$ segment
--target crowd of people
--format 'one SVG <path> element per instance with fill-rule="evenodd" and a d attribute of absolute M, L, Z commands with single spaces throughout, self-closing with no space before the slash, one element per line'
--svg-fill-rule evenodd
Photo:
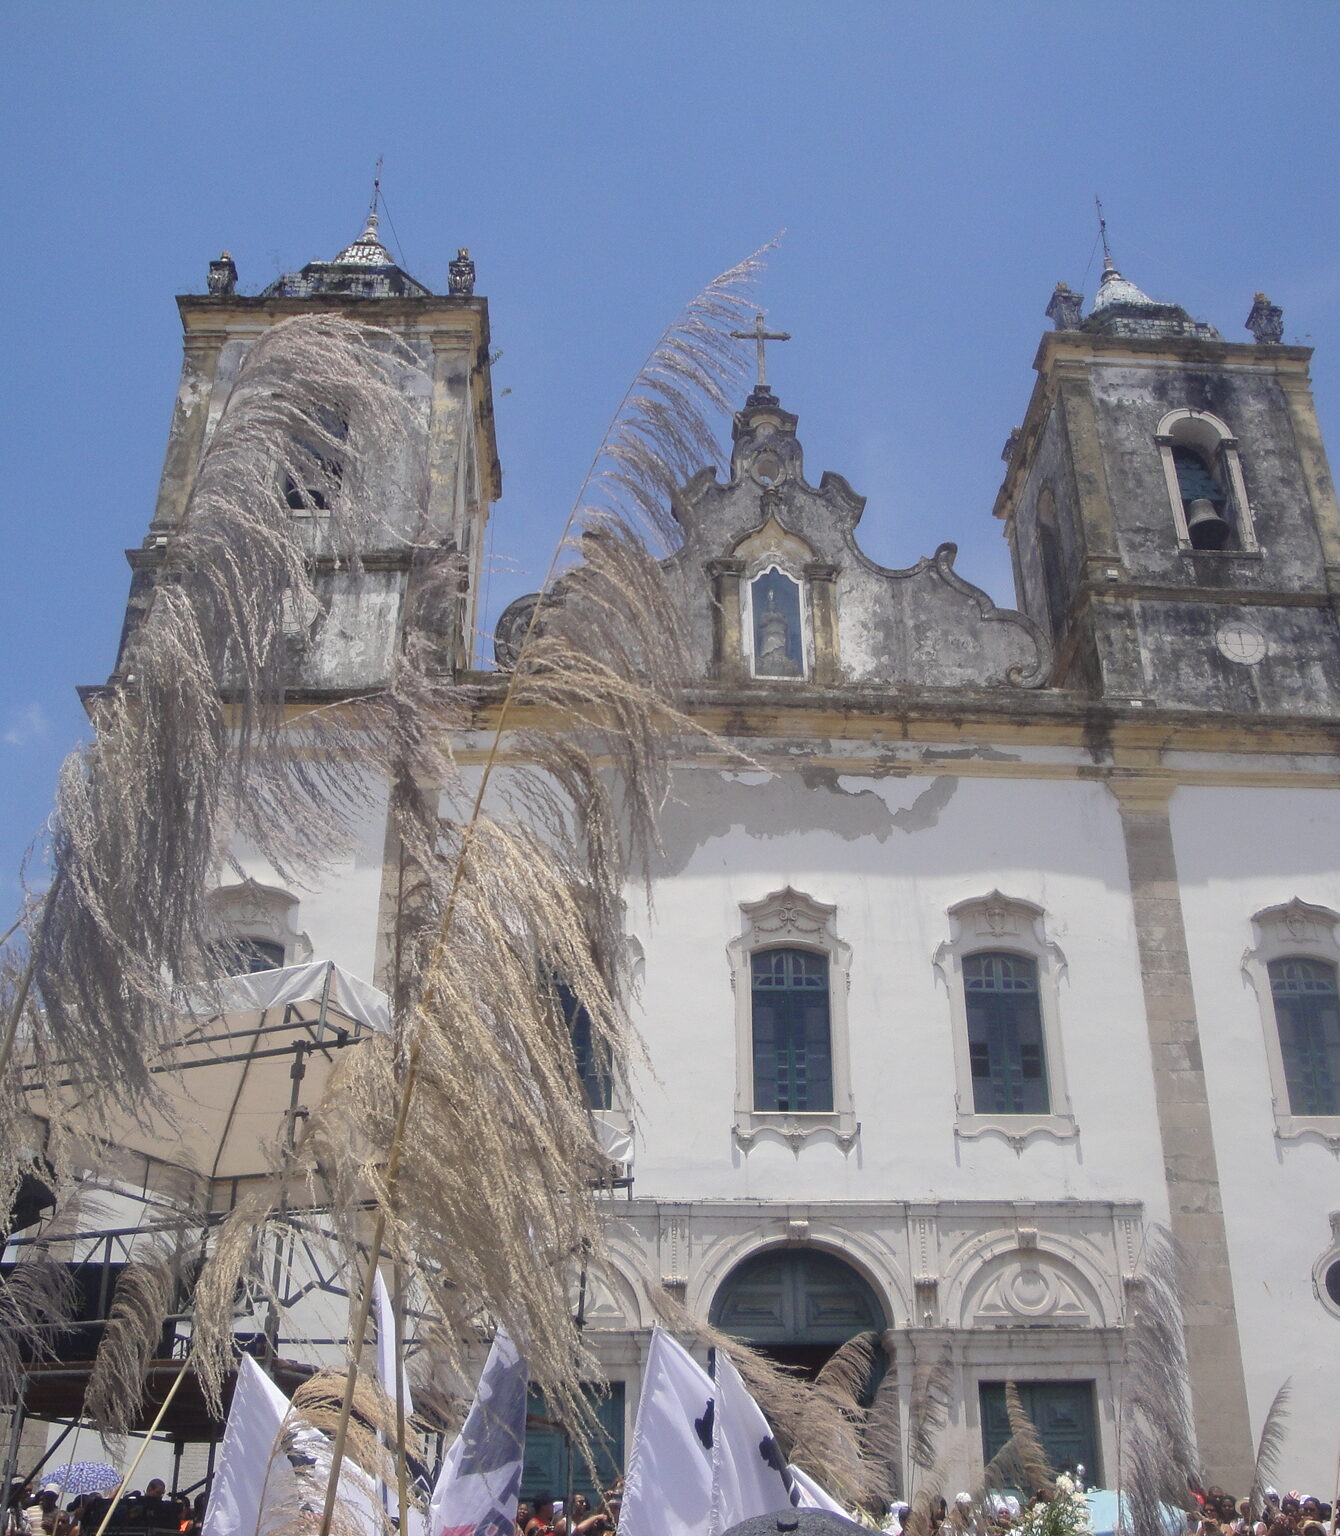
<path fill-rule="evenodd" d="M 114 1489 L 80 1495 L 62 1504 L 62 1489 L 55 1483 L 35 1490 L 32 1482 L 17 1482 L 11 1487 L 2 1536 L 96 1536 L 118 1492 Z M 135 1536 L 200 1536 L 206 1499 L 202 1493 L 193 1502 L 184 1495 L 169 1495 L 162 1479 L 152 1479 L 144 1488 L 122 1492 L 108 1530 Z"/>
<path fill-rule="evenodd" d="M 1295 1491 L 1281 1496 L 1274 1488 L 1265 1488 L 1261 1510 L 1254 1512 L 1250 1499 L 1239 1500 L 1215 1487 L 1195 1495 L 1197 1507 L 1188 1514 L 1188 1529 L 1196 1536 L 1329 1536 L 1334 1530 L 1334 1505 L 1316 1496 Z"/>
<path fill-rule="evenodd" d="M 551 1494 L 542 1492 L 520 1502 L 516 1518 L 516 1536 L 605 1536 L 617 1530 L 622 1501 L 622 1478 L 609 1489 L 603 1491 L 598 1505 L 593 1506 L 586 1494 L 578 1492 L 573 1496 L 571 1510 L 566 1510 L 565 1501 L 556 1501 Z"/>
<path fill-rule="evenodd" d="M 1321 1498 L 1296 1491 L 1283 1495 L 1273 1488 L 1266 1488 L 1255 1509 L 1251 1499 L 1238 1499 L 1214 1487 L 1189 1490 L 1185 1515 L 1185 1536 L 1335 1536 L 1334 1506 Z M 1083 1485 L 1063 1473 L 1053 1489 L 1039 1489 L 1025 1502 L 1012 1495 L 990 1494 L 980 1503 L 964 1491 L 950 1504 L 944 1497 L 933 1500 L 927 1513 L 930 1536 L 1004 1536 L 1039 1524 L 1035 1517 L 1038 1507 L 1062 1496 L 1086 1501 Z M 891 1536 L 903 1536 L 912 1511 L 906 1502 L 895 1503 L 880 1528 Z M 1169 1511 L 1169 1525 L 1171 1529 L 1176 1513 Z"/>

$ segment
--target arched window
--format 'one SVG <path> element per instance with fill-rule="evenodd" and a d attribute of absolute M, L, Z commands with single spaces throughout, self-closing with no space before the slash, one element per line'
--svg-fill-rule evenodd
<path fill-rule="evenodd" d="M 837 935 L 837 910 L 787 885 L 757 902 L 741 904 L 742 932 L 728 947 L 736 1026 L 736 1085 L 734 1133 L 737 1145 L 749 1149 L 758 1137 L 779 1138 L 797 1152 L 813 1141 L 835 1143 L 845 1153 L 854 1145 L 859 1129 L 854 1113 L 847 1025 L 847 998 L 850 982 L 851 948 Z"/>
<path fill-rule="evenodd" d="M 1036 1134 L 1067 1140 L 1078 1134 L 1066 1083 L 1060 988 L 1066 973 L 1065 956 L 1047 935 L 1044 910 L 1034 903 L 996 891 L 958 903 L 949 909 L 952 938 L 938 947 L 932 960 L 946 985 L 957 1084 L 955 1134 L 960 1137 L 1002 1136 L 1018 1151 Z"/>
<path fill-rule="evenodd" d="M 300 517 L 330 512 L 342 487 L 344 476 L 344 464 L 338 448 L 348 439 L 348 421 L 329 408 L 318 410 L 314 419 L 311 437 L 295 437 L 290 444 L 289 467 L 284 474 L 282 490 L 285 502 L 291 511 Z"/>
<path fill-rule="evenodd" d="M 1268 970 L 1290 1112 L 1296 1116 L 1340 1115 L 1340 990 L 1337 986 L 1337 967 L 1325 961 L 1301 956 L 1287 956 L 1270 961 Z"/>
<path fill-rule="evenodd" d="M 813 951 L 787 948 L 755 951 L 751 958 L 754 1109 L 762 1112 L 831 1113 L 833 1109 L 833 1079 L 827 956 Z"/>
<path fill-rule="evenodd" d="M 1258 549 L 1238 453 L 1237 441 L 1223 421 L 1207 412 L 1184 409 L 1167 414 L 1160 423 L 1155 439 L 1161 452 L 1179 548 L 1203 552 L 1254 552 Z"/>
<path fill-rule="evenodd" d="M 1050 1104 L 1036 962 L 1029 956 L 988 950 L 963 957 L 963 980 L 975 1114 L 1049 1114 Z"/>
<path fill-rule="evenodd" d="M 241 937 L 220 942 L 210 947 L 210 959 L 220 976 L 253 974 L 283 968 L 286 959 L 284 945 L 261 939 Z"/>
<path fill-rule="evenodd" d="M 749 598 L 748 633 L 750 637 L 751 668 L 754 676 L 770 678 L 803 678 L 807 671 L 803 608 L 803 588 L 801 583 L 774 565 L 763 571 L 747 583 Z"/>
<path fill-rule="evenodd" d="M 1243 956 L 1243 970 L 1257 997 L 1276 1135 L 1284 1139 L 1319 1137 L 1334 1150 L 1340 1150 L 1340 1000 L 1337 995 L 1340 972 L 1340 912 L 1293 897 L 1289 902 L 1258 911 L 1252 921 L 1258 943 Z"/>
<path fill-rule="evenodd" d="M 757 1252 L 736 1266 L 717 1289 L 710 1306 L 710 1324 L 740 1338 L 784 1363 L 814 1372 L 847 1340 L 865 1330 L 883 1331 L 889 1325 L 882 1305 L 868 1282 L 846 1262 L 832 1255 L 803 1246 Z"/>

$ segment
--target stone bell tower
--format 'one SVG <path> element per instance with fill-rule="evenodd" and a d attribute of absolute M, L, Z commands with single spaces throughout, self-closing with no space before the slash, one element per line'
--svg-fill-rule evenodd
<path fill-rule="evenodd" d="M 309 518 L 324 633 L 305 649 L 295 684 L 318 695 L 377 686 L 385 680 L 394 653 L 411 561 L 410 538 L 453 548 L 464 557 L 468 575 L 456 613 L 449 620 L 448 649 L 458 669 L 472 664 L 481 562 L 491 505 L 501 494 L 490 377 L 488 300 L 474 294 L 475 266 L 465 249 L 450 264 L 447 294 L 435 294 L 400 268 L 379 238 L 376 196 L 361 235 L 331 261 L 312 261 L 297 272 L 284 274 L 253 297 L 238 291 L 238 271 L 228 252 L 209 264 L 207 293 L 177 298 L 185 337 L 182 370 L 154 516 L 143 548 L 129 552 L 133 575 L 126 633 L 146 601 L 167 543 L 184 518 L 199 467 L 248 351 L 267 328 L 289 317 L 329 312 L 390 331 L 416 355 L 430 384 L 420 414 L 427 437 L 426 529 L 422 496 L 414 506 L 392 506 L 398 492 L 387 486 L 388 504 L 379 507 L 383 547 L 362 549 L 362 569 L 355 575 L 322 558 L 321 505 L 298 492 L 289 497 L 295 516 Z"/>
<path fill-rule="evenodd" d="M 1254 340 L 1233 344 L 1174 304 L 1156 302 L 1119 273 L 1108 257 L 1094 304 L 1084 317 L 1081 296 L 1059 284 L 1046 311 L 1055 324 L 1034 359 L 1038 378 L 1024 423 L 1006 446 L 1007 471 L 995 508 L 1010 541 L 1021 608 L 1049 631 L 1056 649 L 1052 683 L 1143 708 L 1325 717 L 1340 712 L 1340 513 L 1316 418 L 1308 372 L 1309 348 L 1282 344 L 1282 312 L 1259 293 L 1246 323 Z"/>

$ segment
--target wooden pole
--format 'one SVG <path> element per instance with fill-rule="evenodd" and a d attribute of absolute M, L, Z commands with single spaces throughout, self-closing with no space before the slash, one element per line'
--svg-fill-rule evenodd
<path fill-rule="evenodd" d="M 132 1480 L 140 1462 L 152 1441 L 190 1367 L 189 1358 L 183 1362 L 180 1370 L 171 1385 L 130 1466 L 124 1476 L 94 1536 L 103 1536 L 121 1500 L 124 1490 Z"/>
<path fill-rule="evenodd" d="M 396 1469 L 400 1536 L 410 1536 L 406 1436 L 404 1335 L 404 1277 L 402 1264 L 397 1260 L 393 1267 L 392 1309 L 394 1334 L 395 1403 L 396 1421 Z"/>

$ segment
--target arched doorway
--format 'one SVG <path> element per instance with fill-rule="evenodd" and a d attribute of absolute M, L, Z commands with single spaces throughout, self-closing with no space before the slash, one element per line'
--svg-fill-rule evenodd
<path fill-rule="evenodd" d="M 857 1271 L 836 1256 L 809 1248 L 786 1248 L 765 1251 L 741 1262 L 717 1289 L 709 1317 L 714 1326 L 745 1341 L 782 1363 L 800 1367 L 813 1376 L 843 1342 L 867 1329 L 885 1330 L 889 1325 L 875 1292 Z"/>

